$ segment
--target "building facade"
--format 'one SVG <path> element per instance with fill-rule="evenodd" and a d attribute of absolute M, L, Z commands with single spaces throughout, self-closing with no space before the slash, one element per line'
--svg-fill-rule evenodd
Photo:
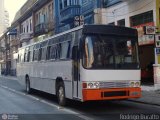
<path fill-rule="evenodd" d="M 0 3 L 0 36 L 9 26 L 9 14 L 7 10 L 5 9 L 4 4 L 4 0 L 1 0 Z"/>
<path fill-rule="evenodd" d="M 17 53 L 19 48 L 43 39 L 53 35 L 54 33 L 54 27 L 53 8 L 53 0 L 29 0 L 19 9 L 21 10 L 17 11 L 16 15 L 13 22 L 12 23 L 10 28 L 5 32 L 4 31 L 3 37 L 0 38 L 1 48 L 4 46 L 5 46 L 4 51 L 5 52 L 1 51 L 0 53 L 1 57 L 2 69 L 1 69 L 3 74 L 8 75 L 6 74 L 12 75 L 16 75 L 16 66 L 18 55 Z"/>
<path fill-rule="evenodd" d="M 79 0 L 54 0 L 54 15 L 56 24 L 54 25 L 56 25 L 55 28 L 55 33 L 59 33 L 66 30 L 70 29 L 74 27 L 74 20 L 75 16 L 80 16 L 81 12 L 81 6 L 82 2 Z"/>
<path fill-rule="evenodd" d="M 55 19 L 56 23 L 55 30 L 56 33 L 60 33 L 61 32 L 78 26 L 84 24 L 93 24 L 95 23 L 95 19 L 94 17 L 95 15 L 94 10 L 97 8 L 106 8 L 106 7 L 114 5 L 122 1 L 118 0 L 80 0 L 55 0 L 54 3 L 55 7 L 54 5 Z"/>
<path fill-rule="evenodd" d="M 138 30 L 138 34 L 139 56 L 140 60 L 141 74 L 142 84 L 147 84 L 154 85 L 159 87 L 160 85 L 160 77 L 158 73 L 159 72 L 160 57 L 159 52 L 157 52 L 159 49 L 159 43 L 157 45 L 157 41 L 159 42 L 159 35 L 160 37 L 159 31 L 159 27 L 160 23 L 159 19 L 160 7 L 160 1 L 158 0 L 147 0 L 143 1 L 139 0 L 130 0 L 128 1 L 124 0 L 123 2 L 119 2 L 118 4 L 110 6 L 106 8 L 100 9 L 99 8 L 94 10 L 95 16 L 94 15 L 95 20 L 95 24 L 109 24 L 123 26 L 136 28 Z M 153 32 L 148 32 L 151 30 Z"/>

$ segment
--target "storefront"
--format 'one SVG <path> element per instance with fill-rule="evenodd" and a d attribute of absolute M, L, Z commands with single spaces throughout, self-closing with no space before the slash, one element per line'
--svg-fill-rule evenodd
<path fill-rule="evenodd" d="M 140 62 L 141 72 L 141 79 L 142 84 L 153 85 L 154 85 L 153 64 L 155 64 L 155 54 L 154 50 L 155 46 L 155 29 L 154 25 L 155 26 L 153 15 L 153 10 L 152 10 L 139 14 L 135 15 L 130 17 L 130 26 L 137 29 L 138 31 L 138 35 L 139 53 Z"/>
<path fill-rule="evenodd" d="M 149 85 L 154 85 L 154 75 L 153 66 L 155 63 L 155 49 L 154 51 L 155 47 L 155 30 L 156 30 L 153 23 L 142 25 L 141 27 L 137 28 L 138 29 L 139 37 L 138 35 L 139 45 L 139 54 L 140 62 L 141 72 L 141 76 L 142 84 Z"/>

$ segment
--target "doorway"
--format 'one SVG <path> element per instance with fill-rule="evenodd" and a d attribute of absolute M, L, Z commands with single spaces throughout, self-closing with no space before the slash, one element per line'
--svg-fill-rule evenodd
<path fill-rule="evenodd" d="M 139 56 L 140 60 L 141 74 L 141 79 L 142 85 L 153 85 L 154 83 L 154 79 L 153 75 L 154 77 L 153 69 L 153 65 L 155 60 L 154 51 L 154 45 L 147 45 L 145 46 L 139 46 Z"/>

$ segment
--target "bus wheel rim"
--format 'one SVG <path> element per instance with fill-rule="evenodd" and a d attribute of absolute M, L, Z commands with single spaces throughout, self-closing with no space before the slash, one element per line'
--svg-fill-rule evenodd
<path fill-rule="evenodd" d="M 63 87 L 60 87 L 59 90 L 59 98 L 60 102 L 62 102 L 64 98 L 64 92 Z"/>
<path fill-rule="evenodd" d="M 29 90 L 29 82 L 27 80 L 26 89 L 27 93 Z"/>

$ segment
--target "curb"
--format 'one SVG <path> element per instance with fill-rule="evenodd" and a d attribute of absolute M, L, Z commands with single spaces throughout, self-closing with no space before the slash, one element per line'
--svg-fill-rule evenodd
<path fill-rule="evenodd" d="M 160 104 L 152 103 L 147 102 L 143 101 L 131 100 L 126 100 L 132 102 L 140 103 L 148 105 L 160 106 Z"/>
<path fill-rule="evenodd" d="M 13 80 L 17 80 L 17 77 L 4 76 L 0 76 L 0 78 Z"/>

